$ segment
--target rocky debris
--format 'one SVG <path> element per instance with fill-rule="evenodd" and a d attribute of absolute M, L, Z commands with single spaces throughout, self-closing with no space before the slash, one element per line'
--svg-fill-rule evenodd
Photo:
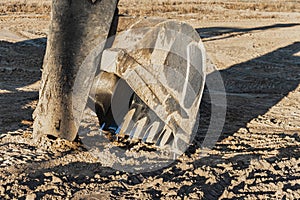
<path fill-rule="evenodd" d="M 37 194 L 29 194 L 27 195 L 26 196 L 26 200 L 35 200 L 37 196 L 35 195 Z"/>
<path fill-rule="evenodd" d="M 5 188 L 2 186 L 0 186 L 0 195 L 4 195 L 5 193 Z"/>

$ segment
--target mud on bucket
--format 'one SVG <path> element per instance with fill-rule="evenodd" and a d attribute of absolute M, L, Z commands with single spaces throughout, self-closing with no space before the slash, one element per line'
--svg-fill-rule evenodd
<path fill-rule="evenodd" d="M 112 47 L 103 52 L 101 62 L 100 72 L 96 77 L 89 97 L 96 106 L 87 107 L 81 124 L 80 135 L 83 142 L 104 165 L 120 170 L 137 173 L 159 169 L 171 163 L 187 149 L 197 130 L 199 117 L 199 108 L 205 82 L 205 70 L 206 60 L 204 47 L 198 34 L 191 26 L 185 23 L 160 19 L 143 19 L 134 24 L 126 31 L 119 33 L 115 38 Z"/>

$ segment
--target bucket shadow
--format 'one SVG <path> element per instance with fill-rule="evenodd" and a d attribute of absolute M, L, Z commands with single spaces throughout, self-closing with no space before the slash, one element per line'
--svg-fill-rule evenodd
<path fill-rule="evenodd" d="M 296 42 L 292 44 L 281 48 L 257 58 L 233 66 L 224 70 L 214 72 L 208 75 L 207 79 L 214 77 L 216 73 L 220 73 L 223 79 L 226 92 L 227 104 L 227 110 L 225 124 L 218 141 L 220 141 L 231 136 L 241 128 L 248 130 L 247 125 L 251 120 L 263 115 L 290 93 L 296 89 L 300 83 L 300 57 L 295 54 L 300 52 L 300 42 Z M 231 149 L 226 145 L 216 145 L 220 155 L 209 155 L 194 162 L 194 167 L 198 168 L 204 165 L 213 168 L 220 168 L 219 165 L 226 164 L 232 164 L 235 169 L 240 170 L 248 168 L 251 160 L 255 159 L 260 160 L 261 154 L 252 152 L 259 150 L 269 152 L 275 150 L 279 152 L 277 155 L 268 159 L 271 163 L 275 160 L 289 159 L 293 157 L 299 160 L 299 150 L 293 146 L 289 146 L 284 148 L 268 147 L 257 149 L 245 144 L 238 144 L 243 147 L 242 150 L 235 150 Z M 208 88 L 206 88 L 201 106 L 201 117 L 198 132 L 192 146 L 189 148 L 188 152 L 193 153 L 197 148 L 202 147 L 202 143 L 205 137 L 212 133 L 207 132 L 210 122 L 212 101 L 210 101 Z M 198 177 L 197 185 L 200 186 L 204 194 L 204 199 L 216 199 L 220 197 L 233 179 L 226 171 L 218 176 L 219 180 L 215 183 L 211 184 L 206 183 L 207 179 L 202 180 Z M 259 191 L 241 195 L 273 195 L 273 191 Z M 266 177 L 276 180 L 282 179 L 279 175 L 275 175 L 269 170 L 267 173 L 272 175 Z M 243 189 L 245 185 L 238 185 L 231 190 L 237 194 L 239 189 Z M 299 178 L 291 174 L 285 177 L 286 181 L 294 180 Z M 232 153 L 235 152 L 230 159 L 222 157 L 222 155 Z M 299 138 L 298 134 L 288 135 L 298 141 Z M 277 133 L 278 137 L 286 137 L 285 133 Z M 253 178 L 255 173 L 248 175 Z M 239 155 L 235 154 L 242 153 Z"/>

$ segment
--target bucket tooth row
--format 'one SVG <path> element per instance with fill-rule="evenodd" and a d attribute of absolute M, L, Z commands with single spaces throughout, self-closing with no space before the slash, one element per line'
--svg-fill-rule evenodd
<path fill-rule="evenodd" d="M 146 116 L 143 117 L 136 120 L 136 114 L 139 110 L 140 109 L 132 108 L 125 116 L 121 125 L 120 128 L 119 134 L 129 136 L 130 141 L 131 140 L 135 140 L 137 139 L 142 141 L 143 142 L 147 143 L 151 143 L 161 147 L 168 145 L 172 146 L 172 144 L 174 140 L 174 135 L 171 129 L 166 125 L 157 117 L 153 120 L 150 119 Z M 153 116 L 153 113 L 148 114 Z"/>

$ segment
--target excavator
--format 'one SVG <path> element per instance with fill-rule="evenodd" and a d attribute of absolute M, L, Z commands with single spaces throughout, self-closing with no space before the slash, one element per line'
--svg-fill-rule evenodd
<path fill-rule="evenodd" d="M 118 18 L 117 0 L 53 0 L 50 30 L 48 37 L 47 48 L 44 62 L 40 98 L 37 108 L 34 113 L 34 135 L 47 134 L 73 141 L 79 135 L 89 135 L 92 130 L 83 125 L 87 121 L 97 126 L 96 131 L 111 135 L 115 140 L 120 138 L 141 143 L 154 145 L 159 148 L 167 148 L 177 155 L 184 153 L 197 131 L 199 120 L 199 109 L 206 78 L 206 68 L 207 60 L 204 46 L 197 31 L 190 25 L 184 22 L 159 18 L 142 18 L 133 22 L 125 31 L 117 32 Z M 57 102 L 63 102 L 70 101 L 65 107 L 60 107 L 64 114 L 58 114 Z M 53 91 L 59 93 L 55 96 L 61 100 L 52 103 Z M 64 86 L 58 86 L 62 81 Z M 59 78 L 54 78 L 56 73 Z M 88 107 L 91 111 L 85 111 Z M 65 76 L 60 75 L 63 71 Z M 68 92 L 63 92 L 67 88 Z"/>

